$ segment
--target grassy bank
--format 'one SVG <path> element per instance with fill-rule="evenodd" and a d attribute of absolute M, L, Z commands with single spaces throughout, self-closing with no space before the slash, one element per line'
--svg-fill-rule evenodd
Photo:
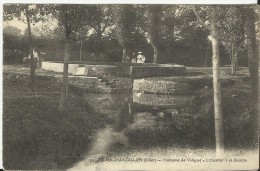
<path fill-rule="evenodd" d="M 125 131 L 125 133 L 129 138 L 130 144 L 137 147 L 148 148 L 179 145 L 184 147 L 201 148 L 215 148 L 214 104 L 213 95 L 213 90 L 209 88 L 204 89 L 195 90 L 194 97 L 187 106 L 180 110 L 166 110 L 159 113 L 140 113 L 135 116 L 134 124 L 130 125 Z M 241 83 L 241 82 L 229 87 L 227 87 L 222 89 L 222 99 L 223 121 L 225 141 L 225 149 L 240 148 L 246 148 L 248 149 L 258 147 L 257 141 L 256 131 L 258 127 L 257 118 L 257 114 L 251 102 L 251 95 L 250 86 L 246 83 Z"/>
<path fill-rule="evenodd" d="M 68 168 L 78 161 L 84 154 L 82 153 L 89 151 L 88 146 L 90 143 L 95 144 L 95 140 L 99 140 L 99 138 L 93 138 L 99 128 L 105 128 L 105 124 L 112 124 L 117 120 L 116 130 L 113 138 L 109 137 L 112 140 L 119 141 L 119 145 L 114 145 L 119 152 L 114 155 L 119 155 L 126 153 L 135 153 L 141 151 L 137 154 L 146 156 L 145 150 L 155 154 L 158 148 L 163 150 L 174 149 L 184 150 L 201 148 L 214 149 L 215 144 L 214 131 L 213 91 L 210 85 L 205 86 L 205 80 L 201 81 L 197 85 L 194 93 L 194 97 L 186 108 L 168 111 L 161 111 L 161 109 L 135 111 L 133 106 L 131 110 L 131 121 L 126 121 L 126 116 L 130 117 L 129 110 L 130 98 L 129 94 L 121 97 L 109 94 L 84 94 L 83 89 L 78 89 L 70 90 L 66 111 L 60 112 L 58 108 L 60 97 L 61 84 L 58 79 L 54 77 L 55 73 L 42 71 L 37 71 L 36 83 L 32 90 L 27 84 L 29 78 L 27 69 L 20 70 L 16 68 L 10 68 L 4 71 L 4 92 L 3 133 L 4 137 L 3 141 L 4 149 L 4 165 L 6 169 L 64 169 Z M 225 140 L 225 146 L 227 149 L 232 148 L 251 148 L 256 147 L 257 143 L 254 132 L 257 126 L 256 113 L 251 104 L 251 94 L 248 74 L 233 76 L 224 73 L 228 79 L 232 79 L 232 83 L 222 89 L 223 101 L 223 112 Z M 107 143 L 107 132 L 104 132 L 103 140 Z M 121 148 L 120 144 L 127 145 L 127 147 Z"/>
<path fill-rule="evenodd" d="M 257 147 L 257 139 L 256 132 L 258 125 L 257 119 L 257 115 L 256 111 L 252 105 L 251 99 L 251 92 L 246 85 L 237 85 L 222 89 L 222 101 L 223 121 L 225 141 L 225 148 L 252 148 Z M 215 147 L 214 116 L 214 109 L 213 94 L 213 90 L 197 90 L 195 98 L 191 102 L 187 108 L 186 112 L 193 116 L 191 122 L 193 123 L 188 126 L 189 133 L 187 139 L 192 142 L 193 145 L 201 147 L 206 145 L 210 147 Z"/>
<path fill-rule="evenodd" d="M 8 72 L 4 72 L 3 79 L 3 150 L 3 162 L 5 169 L 54 169 L 65 168 L 74 163 L 74 158 L 82 155 L 91 140 L 90 135 L 98 128 L 103 127 L 104 116 L 95 112 L 85 103 L 73 94 L 69 94 L 68 102 L 66 107 L 66 111 L 60 112 L 58 108 L 60 96 L 61 84 L 53 77 L 49 77 L 37 76 L 33 90 L 27 85 L 29 78 L 27 74 L 19 74 Z"/>

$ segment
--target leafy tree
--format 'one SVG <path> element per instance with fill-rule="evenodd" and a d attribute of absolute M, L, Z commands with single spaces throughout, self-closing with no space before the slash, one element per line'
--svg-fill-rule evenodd
<path fill-rule="evenodd" d="M 7 26 L 3 28 L 3 34 L 8 35 L 16 36 L 20 36 L 21 34 L 21 30 L 16 27 L 12 26 Z"/>
<path fill-rule="evenodd" d="M 116 27 L 117 32 L 116 30 L 117 37 L 120 43 L 123 48 L 123 53 L 122 62 L 129 62 L 127 61 L 131 59 L 132 52 L 131 54 L 131 48 L 133 43 L 133 39 L 132 39 L 135 26 L 136 17 L 135 12 L 133 5 L 117 5 L 113 7 L 114 15 L 114 16 Z"/>
<path fill-rule="evenodd" d="M 23 60 L 24 54 L 23 52 L 17 49 L 4 49 L 3 54 L 3 60 L 4 64 L 22 64 Z"/>
<path fill-rule="evenodd" d="M 244 29 L 245 17 L 243 17 L 241 11 L 240 6 L 222 6 L 218 8 L 218 16 L 219 20 L 218 21 L 219 35 L 221 43 L 223 44 L 225 48 L 229 53 L 230 54 L 231 66 L 232 73 L 236 73 L 235 72 L 238 68 L 238 50 L 242 48 L 243 47 L 245 38 L 244 33 Z"/>
<path fill-rule="evenodd" d="M 18 18 L 18 20 L 22 21 L 27 24 L 28 37 L 30 50 L 30 57 L 31 55 L 30 64 L 30 84 L 32 85 L 34 82 L 35 69 L 33 55 L 32 32 L 31 34 L 31 23 L 34 22 L 38 22 L 42 20 L 43 19 L 36 14 L 39 14 L 44 10 L 42 5 L 24 4 L 5 4 L 4 7 L 4 12 L 3 17 L 4 15 L 4 20 L 11 20 L 14 18 Z"/>
<path fill-rule="evenodd" d="M 102 38 L 106 32 L 108 28 L 112 26 L 113 25 L 112 20 L 112 11 L 111 13 L 112 7 L 108 5 L 104 5 L 98 4 L 99 5 L 95 5 L 91 6 L 91 17 L 89 21 L 87 23 L 93 30 L 94 28 L 94 33 L 95 33 L 97 50 L 98 51 L 100 56 L 102 56 L 102 54 L 101 54 L 103 49 Z"/>
<path fill-rule="evenodd" d="M 255 12 L 253 7 L 251 6 L 247 6 L 242 9 L 245 17 L 245 30 L 247 38 L 248 59 L 248 64 L 250 76 L 251 87 L 252 95 L 252 100 L 254 104 L 256 112 L 257 111 L 259 104 L 258 97 L 259 99 L 259 72 L 258 68 L 259 64 L 259 55 L 257 52 L 256 32 L 255 27 L 255 23 L 257 20 Z"/>
<path fill-rule="evenodd" d="M 70 48 L 71 44 L 76 37 L 76 35 L 80 28 L 85 25 L 86 20 L 89 15 L 89 6 L 85 5 L 67 5 L 64 4 L 60 5 L 52 5 L 48 6 L 49 10 L 51 11 L 53 16 L 57 19 L 59 26 L 61 27 L 64 32 L 65 45 L 64 46 L 64 58 L 63 79 L 63 86 L 61 96 L 60 106 L 59 108 L 60 110 L 64 110 L 64 109 L 66 102 L 68 91 L 68 68 L 70 57 Z"/>
<path fill-rule="evenodd" d="M 162 6 L 160 5 L 149 5 L 148 8 L 148 34 L 151 46 L 153 47 L 154 55 L 153 59 L 153 63 L 158 63 L 158 59 L 159 49 L 158 49 L 160 37 L 160 30 L 161 20 Z"/>
<path fill-rule="evenodd" d="M 219 55 L 219 43 L 218 39 L 219 39 L 218 35 L 217 22 L 217 15 L 218 15 L 216 6 L 210 6 L 205 9 L 201 8 L 199 9 L 202 10 L 206 10 L 208 11 L 208 15 L 209 23 L 207 20 L 206 22 L 202 19 L 198 13 L 196 8 L 192 6 L 192 9 L 197 17 L 200 23 L 206 28 L 210 30 L 211 34 L 209 37 L 210 41 L 211 39 L 212 47 L 212 59 L 213 79 L 214 99 L 214 106 L 215 126 L 216 150 L 216 155 L 219 156 L 223 156 L 224 154 L 224 133 L 223 129 L 222 108 L 222 101 L 221 92 L 220 73 L 220 69 L 219 64 L 220 60 Z"/>
<path fill-rule="evenodd" d="M 21 30 L 15 27 L 11 26 L 8 26 L 3 28 L 3 48 L 6 49 L 19 49 L 20 40 L 22 36 L 21 31 Z"/>
<path fill-rule="evenodd" d="M 218 40 L 217 19 L 217 11 L 216 6 L 211 6 L 213 7 L 209 7 L 211 31 L 211 38 L 213 54 L 212 58 L 213 68 L 213 78 L 214 98 L 214 102 L 215 122 L 215 127 L 216 147 L 216 154 L 220 156 L 223 156 L 224 152 L 224 132 L 223 128 L 222 109 L 222 104 L 221 89 L 220 78 L 219 57 L 219 44 Z"/>

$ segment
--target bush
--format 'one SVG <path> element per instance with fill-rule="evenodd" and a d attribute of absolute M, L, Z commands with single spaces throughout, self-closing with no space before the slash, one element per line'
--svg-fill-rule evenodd
<path fill-rule="evenodd" d="M 22 64 L 23 62 L 23 57 L 25 57 L 25 54 L 21 51 L 17 49 L 4 49 L 3 57 L 4 63 L 5 64 Z"/>
<path fill-rule="evenodd" d="M 223 120 L 225 143 L 225 147 L 253 147 L 256 139 L 255 131 L 257 127 L 257 114 L 252 105 L 250 96 L 251 92 L 246 89 L 239 89 L 235 87 L 231 87 L 222 90 L 222 102 Z M 198 146 L 215 146 L 215 136 L 214 115 L 214 111 L 213 90 L 207 90 L 203 89 L 196 92 L 195 97 L 191 102 L 188 107 L 186 112 L 193 115 L 192 125 L 190 125 L 189 130 L 188 137 L 193 145 Z"/>

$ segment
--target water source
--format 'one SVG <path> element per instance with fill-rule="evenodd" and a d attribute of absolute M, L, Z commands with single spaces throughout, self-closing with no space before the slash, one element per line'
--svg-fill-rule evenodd
<path fill-rule="evenodd" d="M 107 94 L 91 93 L 85 94 L 84 98 L 89 105 L 95 109 L 95 111 L 106 114 L 110 119 L 111 117 L 111 122 L 107 124 L 105 128 L 98 130 L 93 136 L 91 144 L 88 149 L 82 156 L 83 159 L 76 162 L 71 169 L 84 169 L 84 167 L 93 164 L 93 160 L 97 160 L 108 155 L 112 152 L 120 152 L 120 150 L 126 150 L 134 147 L 130 147 L 131 143 L 127 134 L 126 135 L 126 131 L 144 128 L 152 129 L 167 126 L 167 119 L 164 119 L 167 112 L 165 111 L 171 111 L 176 114 L 183 109 L 188 102 L 192 96 L 182 95 L 173 96 L 167 95 L 163 95 L 147 94 L 124 92 L 120 92 L 115 94 Z"/>

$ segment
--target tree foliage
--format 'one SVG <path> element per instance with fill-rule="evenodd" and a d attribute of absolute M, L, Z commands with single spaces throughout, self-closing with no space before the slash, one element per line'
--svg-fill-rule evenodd
<path fill-rule="evenodd" d="M 241 49 L 245 47 L 245 36 L 244 32 L 245 18 L 242 14 L 241 7 L 239 6 L 234 6 L 230 7 L 224 6 L 220 8 L 218 8 L 219 13 L 218 11 L 219 17 L 218 15 L 219 21 L 218 19 L 219 37 L 221 42 L 224 46 L 226 51 L 230 54 L 231 66 L 232 72 L 234 73 L 238 68 L 238 57 L 239 49 Z"/>
<path fill-rule="evenodd" d="M 80 50 L 81 49 L 84 60 L 105 61 L 122 61 L 122 55 L 124 60 L 133 57 L 133 52 L 143 51 L 148 62 L 153 62 L 154 51 L 149 34 L 149 12 L 147 9 L 153 7 L 150 5 L 67 5 L 66 9 L 69 21 L 81 21 L 72 26 L 70 30 L 76 30 L 70 33 L 71 53 L 71 60 L 79 60 Z M 206 6 L 168 5 L 161 5 L 161 12 L 158 23 L 151 29 L 159 30 L 156 36 L 158 40 L 153 43 L 157 44 L 158 52 L 158 63 L 177 63 L 189 66 L 211 66 L 210 57 L 212 52 L 208 50 L 211 46 L 207 37 L 209 33 L 209 19 L 207 13 Z M 42 5 L 38 4 L 31 9 L 36 12 L 35 18 L 42 18 L 39 23 L 32 26 L 32 45 L 39 47 L 48 53 L 48 59 L 59 60 L 64 56 L 65 28 L 64 22 L 61 21 L 62 17 L 61 12 L 63 7 L 60 5 Z M 240 8 L 236 6 L 218 6 L 218 21 L 217 26 L 219 30 L 220 40 L 220 44 L 221 66 L 230 64 L 230 60 L 229 56 L 231 44 L 231 32 L 235 35 L 232 40 L 240 41 L 241 47 L 232 49 L 240 49 L 238 54 L 239 64 L 246 66 L 247 60 L 245 57 L 247 50 L 245 47 L 245 36 L 241 35 L 239 29 L 242 22 L 243 16 L 241 16 Z M 28 44 L 29 39 L 22 36 L 21 40 L 26 41 L 23 45 L 28 50 L 20 49 L 26 53 L 29 53 Z M 16 16 L 21 16 L 25 22 L 25 16 L 17 10 Z M 53 21 L 59 23 L 59 25 L 49 26 Z M 193 11 L 194 6 L 199 19 Z M 21 47 L 16 44 L 18 50 Z M 36 7 L 41 10 L 35 11 Z M 73 16 L 83 18 L 73 18 Z M 199 21 L 203 19 L 203 24 Z M 237 21 L 239 25 L 236 27 Z M 15 18 L 15 16 L 8 16 Z M 114 58 L 109 56 L 115 56 Z"/>
<path fill-rule="evenodd" d="M 135 26 L 135 20 L 136 22 L 134 7 L 133 5 L 117 5 L 113 7 L 114 15 L 114 19 L 115 23 L 116 35 L 118 39 L 119 42 L 123 48 L 123 53 L 122 62 L 127 62 L 127 60 L 129 61 L 131 54 L 131 46 L 133 43 L 133 39 L 132 39 Z"/>
<path fill-rule="evenodd" d="M 161 22 L 162 6 L 160 5 L 151 5 L 149 6 L 148 7 L 148 32 L 149 40 L 151 44 L 152 48 L 153 46 L 154 54 L 153 63 L 157 63 L 158 61 L 158 57 L 159 51 L 158 47 L 160 43 L 160 30 Z"/>
<path fill-rule="evenodd" d="M 31 23 L 38 22 L 44 19 L 41 17 L 44 12 L 44 5 L 28 4 L 5 4 L 4 7 L 4 20 L 11 20 L 14 18 L 18 18 L 18 20 L 22 21 L 27 24 L 28 35 L 28 39 L 30 51 L 30 57 L 31 55 L 30 62 L 30 85 L 32 85 L 34 84 L 35 66 L 36 68 L 33 56 L 33 47 L 32 40 L 31 27 Z M 32 86 L 31 86 L 32 88 L 34 87 Z"/>

